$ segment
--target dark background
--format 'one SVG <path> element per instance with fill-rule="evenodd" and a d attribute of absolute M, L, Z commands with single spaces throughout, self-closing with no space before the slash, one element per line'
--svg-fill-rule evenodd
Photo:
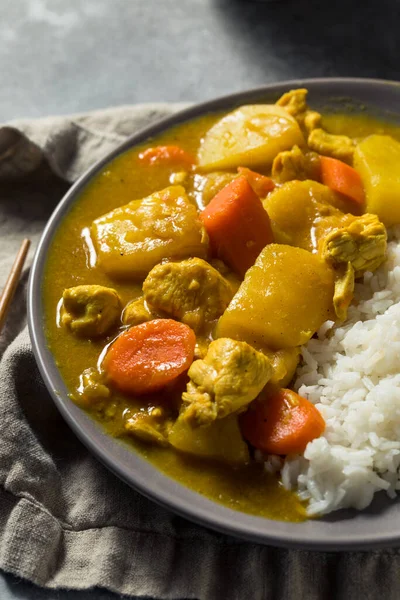
<path fill-rule="evenodd" d="M 18 117 L 32 117 L 89 110 L 113 105 L 153 101 L 196 101 L 266 83 L 295 77 L 346 76 L 378 77 L 396 79 L 399 73 L 399 0 L 277 0 L 273 2 L 245 0 L 0 0 L 0 120 L 4 121 Z"/>
<path fill-rule="evenodd" d="M 35 117 L 96 109 L 115 105 L 159 101 L 198 101 L 275 81 L 304 77 L 351 76 L 399 79 L 400 63 L 399 0 L 278 0 L 274 2 L 243 0 L 0 0 L 0 122 L 21 117 Z M 12 577 L 0 575 L 0 600 L 109 600 L 118 596 L 99 591 L 71 593 L 41 590 Z"/>

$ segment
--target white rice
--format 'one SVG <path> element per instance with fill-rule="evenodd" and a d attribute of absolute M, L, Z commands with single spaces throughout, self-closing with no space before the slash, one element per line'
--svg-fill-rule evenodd
<path fill-rule="evenodd" d="M 296 489 L 301 499 L 308 501 L 308 515 L 325 514 L 338 509 L 348 507 L 363 509 L 370 504 L 376 492 L 383 490 L 393 499 L 400 487 L 400 227 L 391 231 L 387 262 L 373 274 L 367 272 L 362 283 L 356 284 L 355 303 L 350 307 L 346 324 L 334 327 L 332 322 L 326 322 L 319 331 L 317 339 L 313 339 L 302 349 L 303 365 L 298 369 L 295 390 L 315 404 L 327 422 L 324 435 L 308 444 L 303 456 L 287 459 L 281 471 L 283 483 L 287 488 Z M 269 458 L 265 467 L 270 471 L 279 463 Z"/>

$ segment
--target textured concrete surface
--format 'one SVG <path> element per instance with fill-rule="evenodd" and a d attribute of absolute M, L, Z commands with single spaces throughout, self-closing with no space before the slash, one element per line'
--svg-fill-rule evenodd
<path fill-rule="evenodd" d="M 1 77 L 0 120 L 29 116 L 65 113 L 126 103 L 161 100 L 200 100 L 272 81 L 295 77 L 345 75 L 393 78 L 399 77 L 398 51 L 399 45 L 395 15 L 399 13 L 398 0 L 337 0 L 330 2 L 315 0 L 279 0 L 272 2 L 245 0 L 57 0 L 0 0 L 0 73 Z"/>
<path fill-rule="evenodd" d="M 243 0 L 67 0 L 0 0 L 0 121 L 21 117 L 33 117 L 87 110 L 114 105 L 150 101 L 197 101 L 274 81 L 295 77 L 356 76 L 400 79 L 398 22 L 399 0 L 337 0 L 330 2 L 315 0 L 278 0 L 274 2 Z M 0 575 L 0 599 L 5 600 L 107 600 L 118 596 L 102 592 L 46 592 L 9 576 Z"/>

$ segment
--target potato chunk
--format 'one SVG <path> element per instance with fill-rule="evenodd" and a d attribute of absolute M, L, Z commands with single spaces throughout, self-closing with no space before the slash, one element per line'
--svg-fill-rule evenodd
<path fill-rule="evenodd" d="M 193 258 L 179 262 L 162 263 L 153 268 L 143 283 L 144 299 L 151 310 L 164 313 L 188 325 L 197 332 L 217 319 L 225 310 L 233 296 L 233 291 L 231 285 L 220 273 L 204 260 L 197 258 Z"/>
<path fill-rule="evenodd" d="M 338 209 L 345 208 L 343 200 L 333 191 L 326 186 L 312 180 L 302 181 L 295 180 L 286 183 L 269 194 L 262 204 L 267 211 L 270 218 L 275 241 L 279 243 L 287 244 L 301 247 L 307 250 L 317 249 L 319 237 L 325 233 L 327 228 L 334 226 L 336 220 L 336 226 L 340 226 L 345 217 Z"/>
<path fill-rule="evenodd" d="M 361 176 L 364 185 L 366 196 L 366 208 L 367 212 L 376 214 L 387 227 L 400 223 L 400 143 L 389 136 L 377 135 L 371 135 L 357 145 L 354 155 L 354 166 Z"/>
<path fill-rule="evenodd" d="M 316 255 L 302 249 L 278 244 L 271 244 L 264 248 L 253 267 L 248 270 L 244 281 L 225 312 L 218 322 L 217 337 L 228 337 L 246 341 L 256 347 L 266 347 L 277 349 L 298 346 L 307 342 L 322 323 L 333 316 L 334 275 L 332 270 Z"/>
<path fill-rule="evenodd" d="M 63 302 L 61 310 L 61 324 L 68 328 L 75 334 L 79 336 L 93 338 L 107 334 L 117 321 L 120 315 L 121 307 L 120 299 L 118 294 L 114 289 L 98 285 L 82 285 L 66 289 L 63 294 Z"/>
<path fill-rule="evenodd" d="M 205 135 L 198 152 L 198 165 L 206 171 L 234 168 L 240 166 L 257 167 L 270 165 L 277 154 L 281 151 L 290 149 L 294 145 L 304 145 L 304 139 L 297 121 L 284 108 L 274 105 L 249 105 L 241 107 L 219 120 Z"/>
<path fill-rule="evenodd" d="M 193 256 L 206 257 L 208 248 L 208 237 L 199 219 L 196 207 L 189 200 L 183 187 L 179 186 L 172 186 L 140 200 L 135 200 L 93 221 L 91 231 L 97 254 L 97 262 L 109 276 L 126 280 L 143 279 L 153 267 L 164 259 L 178 259 Z"/>
<path fill-rule="evenodd" d="M 294 376 L 300 359 L 300 347 L 292 347 L 279 350 L 274 352 L 270 351 L 265 352 L 268 357 L 272 361 L 272 365 L 274 370 L 273 375 L 271 378 L 270 383 L 283 388 L 288 386 Z"/>
<path fill-rule="evenodd" d="M 246 464 L 249 460 L 249 454 L 248 447 L 243 438 L 240 431 L 236 415 L 232 415 L 214 422 L 207 427 L 200 427 L 193 429 L 181 416 L 173 426 L 169 434 L 168 439 L 169 443 L 178 450 L 190 454 L 234 464 Z"/>

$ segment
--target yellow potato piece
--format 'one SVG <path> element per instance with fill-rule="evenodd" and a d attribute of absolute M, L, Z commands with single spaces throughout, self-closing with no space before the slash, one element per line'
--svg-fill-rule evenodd
<path fill-rule="evenodd" d="M 273 375 L 270 380 L 270 383 L 283 388 L 288 386 L 293 378 L 297 368 L 300 358 L 300 347 L 294 347 L 292 348 L 287 348 L 273 352 L 268 352 L 267 356 L 271 359 L 274 370 Z"/>
<path fill-rule="evenodd" d="M 247 445 L 243 439 L 239 427 L 236 415 L 232 415 L 222 419 L 215 421 L 208 426 L 192 428 L 184 419 L 180 418 L 174 424 L 168 436 L 168 440 L 173 447 L 183 452 L 201 457 L 205 457 L 229 463 L 244 464 L 249 461 L 249 454 Z"/>
<path fill-rule="evenodd" d="M 270 165 L 277 154 L 294 146 L 304 144 L 304 139 L 297 121 L 284 108 L 274 105 L 248 105 L 239 108 L 221 119 L 209 130 L 203 139 L 198 152 L 198 166 L 207 171 L 222 169 L 235 168 L 239 166 L 256 167 L 266 167 Z"/>
<path fill-rule="evenodd" d="M 263 203 L 264 207 L 267 211 L 270 218 L 275 241 L 279 243 L 298 246 L 310 251 L 317 248 L 322 221 L 326 217 L 336 215 L 341 219 L 344 215 L 336 209 L 340 201 L 336 193 L 323 184 L 311 180 L 301 181 L 294 180 L 287 182 L 270 193 Z M 343 204 L 338 208 L 343 208 Z"/>
<path fill-rule="evenodd" d="M 143 279 L 155 265 L 165 259 L 178 259 L 190 257 L 206 258 L 208 251 L 208 240 L 207 235 L 199 219 L 196 207 L 188 198 L 183 186 L 172 186 L 139 200 L 135 200 L 95 220 L 92 225 L 91 233 L 97 254 L 97 264 L 111 277 L 128 280 Z"/>
<path fill-rule="evenodd" d="M 376 214 L 387 227 L 400 223 L 400 143 L 391 137 L 382 135 L 371 135 L 357 145 L 354 155 L 354 166 L 361 176 L 366 194 L 366 212 Z"/>
<path fill-rule="evenodd" d="M 318 256 L 300 248 L 276 244 L 272 244 L 265 247 L 257 259 L 255 265 L 248 270 L 244 281 L 225 312 L 218 322 L 216 333 L 217 337 L 229 337 L 247 342 L 256 347 L 265 347 L 276 349 L 298 346 L 306 343 L 320 326 L 334 315 L 333 311 L 334 273 Z"/>

